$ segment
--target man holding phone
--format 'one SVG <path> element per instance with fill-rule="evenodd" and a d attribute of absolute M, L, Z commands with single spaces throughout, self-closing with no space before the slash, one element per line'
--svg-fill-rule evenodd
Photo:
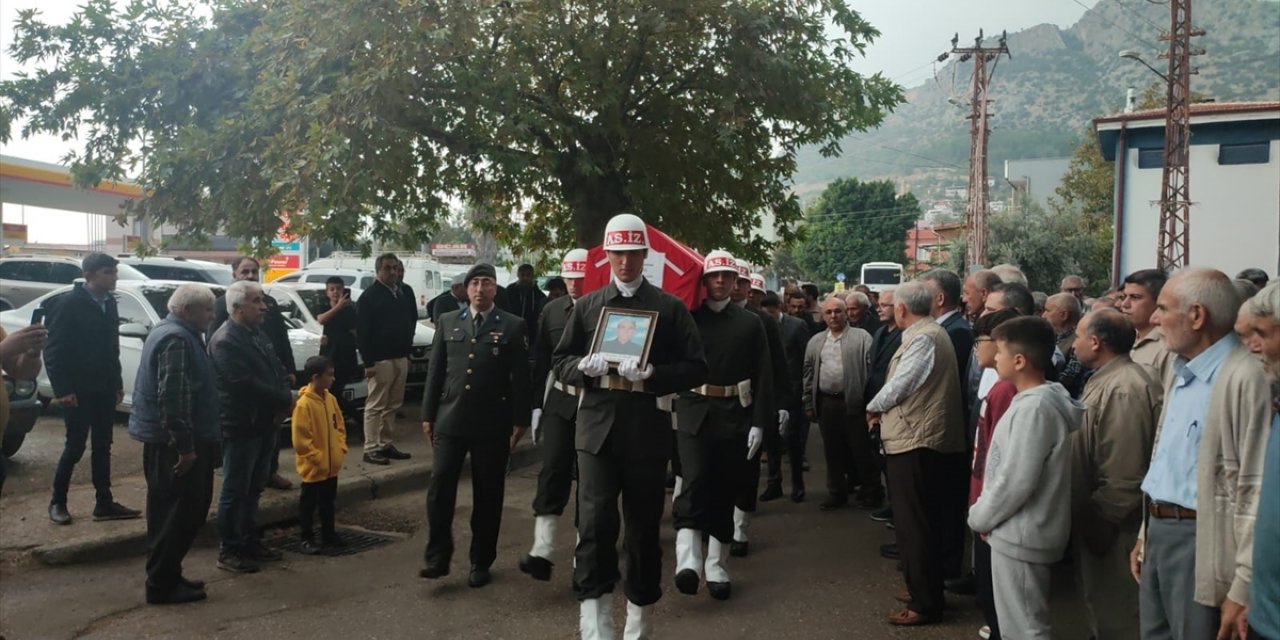
<path fill-rule="evenodd" d="M 91 253 L 82 260 L 83 283 L 77 282 L 72 291 L 47 302 L 49 339 L 44 351 L 45 362 L 57 405 L 61 406 L 66 427 L 66 442 L 54 475 L 49 515 L 54 524 L 69 525 L 72 519 L 67 509 L 67 499 L 72 473 L 85 452 L 87 440 L 92 443 L 91 465 L 92 479 L 96 492 L 96 505 L 93 511 L 94 520 L 136 519 L 142 513 L 113 501 L 110 479 L 110 461 L 115 408 L 123 398 L 118 329 L 119 322 L 116 298 L 112 295 L 118 279 L 116 258 L 100 253 Z"/>
<path fill-rule="evenodd" d="M 356 336 L 358 317 L 355 304 L 351 301 L 351 291 L 341 276 L 333 276 L 326 280 L 326 295 L 328 299 L 328 307 L 317 316 L 317 321 L 324 327 L 320 354 L 330 358 L 335 364 L 335 394 L 345 417 L 355 416 L 355 409 L 341 391 L 347 384 L 358 379 L 362 375 L 357 359 L 357 347 Z"/>

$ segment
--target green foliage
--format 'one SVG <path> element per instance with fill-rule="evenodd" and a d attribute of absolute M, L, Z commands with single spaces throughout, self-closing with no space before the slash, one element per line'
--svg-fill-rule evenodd
<path fill-rule="evenodd" d="M 991 264 L 1008 263 L 1019 265 L 1027 276 L 1032 290 L 1057 293 L 1062 277 L 1073 274 L 1084 276 L 1090 295 L 1099 294 L 1109 286 L 1112 253 L 1113 231 L 1110 225 L 1099 227 L 1093 224 L 1091 217 L 1066 211 L 1046 211 L 1029 201 L 1021 212 L 1007 212 L 991 215 L 988 219 L 989 260 Z M 962 250 L 952 255 L 964 255 Z"/>
<path fill-rule="evenodd" d="M 1054 195 L 1049 198 L 1049 208 L 1056 213 L 1073 213 L 1082 217 L 1082 222 L 1087 228 L 1098 229 L 1112 226 L 1112 214 L 1114 207 L 1114 186 L 1115 182 L 1114 165 L 1103 158 L 1093 131 L 1085 131 L 1073 147 L 1068 169 Z"/>
<path fill-rule="evenodd" d="M 795 259 L 810 280 L 831 282 L 837 272 L 844 272 L 851 282 L 855 281 L 861 265 L 866 262 L 881 261 L 901 263 L 905 262 L 906 232 L 920 216 L 920 208 L 914 194 L 896 196 L 894 184 L 888 181 L 862 182 L 855 178 L 843 178 L 830 183 L 806 211 L 806 239 L 795 247 Z"/>
<path fill-rule="evenodd" d="M 84 138 L 84 149 L 69 157 L 78 185 L 91 186 L 103 179 L 136 178 L 149 192 L 129 210 L 196 236 L 221 231 L 252 241 L 265 253 L 285 211 L 294 230 L 349 246 L 372 238 L 417 242 L 435 233 L 453 200 L 469 201 L 496 213 L 478 226 L 516 251 L 597 245 L 608 217 L 627 209 L 696 247 L 720 246 L 759 262 L 772 248 L 754 232 L 768 211 L 783 242 L 791 241 L 802 210 L 789 185 L 799 147 L 810 144 L 834 155 L 843 135 L 875 126 L 902 98 L 901 88 L 879 74 L 863 77 L 851 67 L 878 32 L 842 0 L 637 0 L 425 2 L 417 0 L 214 0 L 195 6 L 180 0 L 132 0 L 118 8 L 109 0 L 90 0 L 66 25 L 46 25 L 34 11 L 23 12 L 15 28 L 14 59 L 39 65 L 37 72 L 0 85 L 0 140 L 10 139 L 13 123 L 26 119 L 21 135 L 44 132 Z"/>

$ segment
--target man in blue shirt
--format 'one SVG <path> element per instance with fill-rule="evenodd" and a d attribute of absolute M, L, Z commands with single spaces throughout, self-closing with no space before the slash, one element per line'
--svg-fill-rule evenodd
<path fill-rule="evenodd" d="M 1253 578 L 1247 615 L 1248 630 L 1237 630 L 1251 640 L 1280 638 L 1280 401 L 1273 400 L 1273 417 L 1265 457 L 1264 469 L 1254 539 Z M 1251 301 L 1251 314 L 1250 351 L 1263 357 L 1268 376 L 1273 385 L 1280 384 L 1280 281 L 1267 287 Z"/>

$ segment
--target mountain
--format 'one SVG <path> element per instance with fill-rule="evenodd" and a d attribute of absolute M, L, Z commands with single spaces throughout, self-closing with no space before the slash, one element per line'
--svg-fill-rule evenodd
<path fill-rule="evenodd" d="M 1169 5 L 1140 0 L 1101 0 L 1067 30 L 1047 23 L 1007 35 L 1007 43 L 1012 56 L 997 62 L 988 93 L 993 100 L 989 154 L 991 175 L 999 176 L 1005 159 L 1068 156 L 1070 145 L 1085 133 L 1093 117 L 1122 111 L 1128 86 L 1141 91 L 1161 79 L 1136 61 L 1119 58 L 1120 50 L 1134 50 L 1162 73 L 1167 63 L 1157 57 L 1165 47 L 1156 36 L 1169 25 Z M 799 153 L 795 184 L 801 197 L 814 196 L 826 183 L 839 177 L 890 178 L 918 187 L 965 186 L 969 148 L 969 97 L 973 62 L 958 62 L 954 55 L 929 81 L 906 91 L 907 100 L 878 129 L 844 139 L 842 157 L 825 158 L 813 147 Z M 1192 76 L 1192 91 L 1220 101 L 1280 100 L 1280 3 L 1275 0 L 1197 0 L 1192 8 L 1193 24 L 1207 34 L 1193 39 L 1193 47 L 1203 47 L 1207 53 L 1192 59 L 1200 73 Z M 986 44 L 993 45 L 992 31 L 998 33 L 998 17 L 993 17 Z M 962 46 L 973 42 L 972 35 L 960 34 Z"/>

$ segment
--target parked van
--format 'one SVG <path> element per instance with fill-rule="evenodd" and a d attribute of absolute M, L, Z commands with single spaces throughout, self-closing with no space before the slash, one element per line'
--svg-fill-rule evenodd
<path fill-rule="evenodd" d="M 397 254 L 405 267 L 404 282 L 409 285 L 417 296 L 419 309 L 425 310 L 427 301 L 449 289 L 447 277 L 443 274 L 446 267 L 427 254 L 413 253 Z M 365 258 L 356 253 L 336 252 L 327 257 L 311 261 L 302 272 L 338 269 L 356 269 L 376 273 L 375 265 L 376 255 Z"/>

